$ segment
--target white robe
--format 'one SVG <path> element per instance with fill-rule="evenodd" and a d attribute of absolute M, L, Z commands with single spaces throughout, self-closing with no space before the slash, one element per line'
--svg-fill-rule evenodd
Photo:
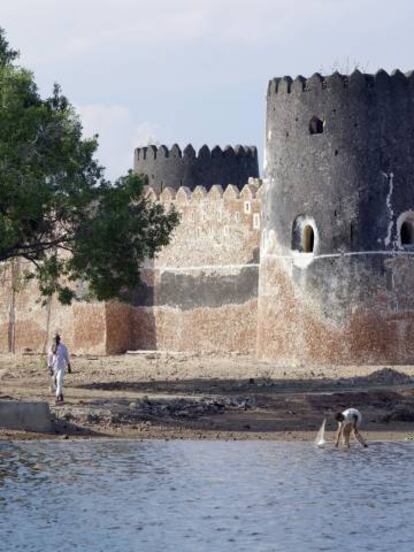
<path fill-rule="evenodd" d="M 63 396 L 63 392 L 64 378 L 68 364 L 70 364 L 70 360 L 68 350 L 66 346 L 62 343 L 59 343 L 55 354 L 51 350 L 48 355 L 48 366 L 52 368 L 56 384 L 56 397 Z"/>

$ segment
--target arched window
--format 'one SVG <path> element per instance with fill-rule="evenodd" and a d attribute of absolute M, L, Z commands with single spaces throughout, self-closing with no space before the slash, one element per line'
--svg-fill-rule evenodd
<path fill-rule="evenodd" d="M 294 221 L 292 227 L 292 250 L 304 253 L 314 253 L 317 245 L 318 239 L 316 224 L 313 218 L 306 215 L 298 215 Z"/>
<path fill-rule="evenodd" d="M 302 251 L 308 253 L 313 252 L 314 248 L 314 231 L 311 225 L 306 225 L 303 230 L 302 237 Z"/>
<path fill-rule="evenodd" d="M 310 121 L 309 126 L 309 131 L 311 135 L 324 133 L 323 132 L 324 128 L 324 124 L 322 120 L 315 116 L 313 116 Z"/>
<path fill-rule="evenodd" d="M 402 224 L 400 230 L 400 237 L 401 245 L 404 246 L 410 245 L 414 245 L 414 224 L 413 220 L 405 220 Z"/>

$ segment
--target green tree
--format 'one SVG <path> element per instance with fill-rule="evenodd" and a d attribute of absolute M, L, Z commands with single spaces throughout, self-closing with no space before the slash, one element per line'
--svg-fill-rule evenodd
<path fill-rule="evenodd" d="M 178 223 L 178 214 L 173 210 L 167 213 L 161 205 L 150 202 L 144 196 L 144 182 L 131 172 L 111 183 L 104 178 L 103 170 L 94 157 L 97 147 L 97 137 L 84 140 L 80 121 L 73 108 L 55 84 L 52 96 L 46 99 L 41 98 L 31 73 L 15 64 L 18 53 L 10 48 L 3 32 L 0 28 L 0 262 L 22 257 L 31 268 L 25 276 L 38 279 L 40 291 L 45 297 L 57 292 L 60 302 L 69 304 L 76 295 L 79 282 L 85 282 L 89 296 L 102 300 L 125 297 L 125 290 L 133 288 L 139 283 L 140 267 L 145 258 L 152 258 L 157 251 L 168 243 L 171 232 Z"/>

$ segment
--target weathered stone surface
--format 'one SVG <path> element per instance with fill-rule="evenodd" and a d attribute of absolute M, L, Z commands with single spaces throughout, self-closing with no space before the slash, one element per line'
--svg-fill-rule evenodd
<path fill-rule="evenodd" d="M 148 198 L 177 209 L 182 217 L 169 245 L 142 268 L 142 282 L 131 294 L 129 306 L 115 303 L 75 305 L 68 310 L 53 302 L 42 307 L 32 284 L 16 292 L 11 282 L 21 268 L 18 263 L 1 272 L 0 307 L 0 350 L 44 349 L 53 331 L 60 330 L 69 346 L 76 352 L 108 353 L 137 348 L 181 351 L 250 352 L 282 364 L 413 363 L 414 359 L 414 94 L 413 78 L 398 72 L 390 76 L 383 71 L 368 76 L 356 71 L 352 74 L 275 79 L 269 83 L 267 103 L 265 174 L 263 187 L 254 177 L 245 185 L 248 176 L 255 174 L 256 151 L 247 147 L 203 149 L 197 154 L 190 145 L 182 152 L 178 146 L 138 148 L 135 153 L 135 171 L 147 174 L 156 187 L 145 190 Z M 230 185 L 229 175 L 236 179 Z"/>
<path fill-rule="evenodd" d="M 312 268 L 304 270 L 300 286 L 291 276 L 291 261 L 270 258 L 262 266 L 259 303 L 258 352 L 262 358 L 274 359 L 279 363 L 295 364 L 299 363 L 316 364 L 381 364 L 385 362 L 401 364 L 414 362 L 414 312 L 403 296 L 399 297 L 396 286 L 387 291 L 385 283 L 386 277 L 375 279 L 375 271 L 369 271 L 370 264 L 363 258 L 346 257 L 335 261 L 334 268 L 323 259 L 315 259 L 314 264 L 320 264 L 317 270 L 320 280 L 313 281 Z M 337 272 L 338 283 L 332 280 Z M 406 268 L 410 271 L 411 257 Z M 387 262 L 387 258 L 381 257 L 381 262 Z"/>
<path fill-rule="evenodd" d="M 402 220 L 412 221 L 411 211 L 414 204 L 414 96 L 403 76 L 404 86 L 396 85 L 396 78 L 381 72 L 381 78 L 358 74 L 346 77 L 337 74 L 330 77 L 315 76 L 308 80 L 299 79 L 282 87 L 280 79 L 273 80 L 268 92 L 266 140 L 266 171 L 262 194 L 262 228 L 257 349 L 259 356 L 283 363 L 412 363 L 414 359 L 413 245 L 402 243 Z"/>
<path fill-rule="evenodd" d="M 107 354 L 123 353 L 130 349 L 131 349 L 131 334 L 132 310 L 130 306 L 126 304 L 112 301 L 105 304 L 106 318 L 105 322 L 106 344 L 105 348 Z"/>
<path fill-rule="evenodd" d="M 168 187 L 177 190 L 181 185 L 193 189 L 197 186 L 203 186 L 208 189 L 217 184 L 224 186 L 231 183 L 236 185 L 240 188 L 246 183 L 249 177 L 259 177 L 257 151 L 255 147 L 248 147 L 237 146 L 233 148 L 228 146 L 223 150 L 217 146 L 211 150 L 206 146 L 201 147 L 198 156 L 190 144 L 182 151 L 176 144 L 172 148 L 149 146 L 136 149 L 134 155 L 134 171 L 138 174 L 142 174 L 146 176 L 150 185 L 158 192 Z"/>
<path fill-rule="evenodd" d="M 258 195 L 259 181 L 252 180 L 241 192 L 232 186 L 224 190 L 215 185 L 209 192 L 199 186 L 194 192 L 163 193 L 160 200 L 167 208 L 173 204 L 181 214 L 181 223 L 174 233 L 170 245 L 164 248 L 156 258 L 147 262 L 142 271 L 142 283 L 132 292 L 130 304 L 111 301 L 106 303 L 76 302 L 70 307 L 62 307 L 55 298 L 45 304 L 41 303 L 35 282 L 26 283 L 18 292 L 13 292 L 11 269 L 2 273 L 3 281 L 0 290 L 0 351 L 21 351 L 27 349 L 37 352 L 46 351 L 56 330 L 60 333 L 71 352 L 99 354 L 120 353 L 136 348 L 227 352 L 236 350 L 254 352 L 258 285 L 258 255 L 260 240 L 260 199 Z"/>
<path fill-rule="evenodd" d="M 137 349 L 154 349 L 180 351 L 213 352 L 224 352 L 239 351 L 245 353 L 254 353 L 256 338 L 257 300 L 253 299 L 241 305 L 225 305 L 215 308 L 196 308 L 184 311 L 178 308 L 164 307 L 145 308 L 139 307 L 134 309 L 132 344 Z"/>
<path fill-rule="evenodd" d="M 0 400 L 0 427 L 8 429 L 32 431 L 33 432 L 50 432 L 52 428 L 51 416 L 48 403 L 44 402 L 5 400 Z"/>

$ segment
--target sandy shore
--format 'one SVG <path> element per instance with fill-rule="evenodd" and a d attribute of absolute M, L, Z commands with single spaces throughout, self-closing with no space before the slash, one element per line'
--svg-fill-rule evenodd
<path fill-rule="evenodd" d="M 244 356 L 237 355 L 222 357 L 172 353 L 149 353 L 108 357 L 73 357 L 73 374 L 66 376 L 65 404 L 56 407 L 49 388 L 50 383 L 43 356 L 35 355 L 0 355 L 0 398 L 49 401 L 54 419 L 53 434 L 43 435 L 0 429 L 0 439 L 67 438 L 115 437 L 179 439 L 255 439 L 310 440 L 314 438 L 323 418 L 327 418 L 328 437 L 332 439 L 335 426 L 333 415 L 336 411 L 352 406 L 359 408 L 364 416 L 362 431 L 369 440 L 407 439 L 414 435 L 414 367 L 355 366 L 310 368 L 304 367 L 279 367 Z"/>

